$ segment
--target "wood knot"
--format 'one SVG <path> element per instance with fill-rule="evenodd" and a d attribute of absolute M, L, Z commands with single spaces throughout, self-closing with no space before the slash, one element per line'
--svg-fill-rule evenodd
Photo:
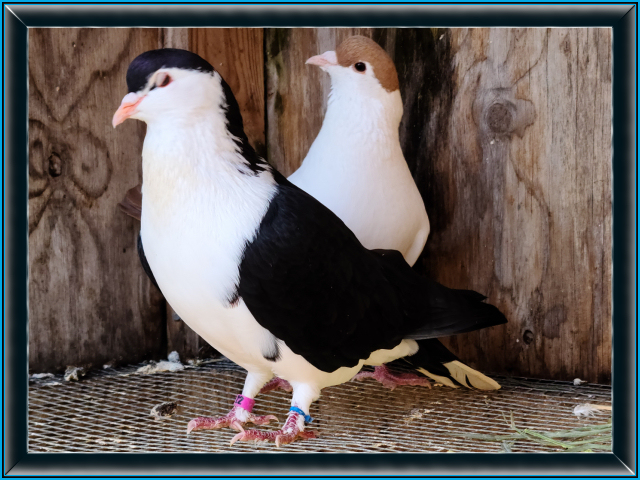
<path fill-rule="evenodd" d="M 54 152 L 49 156 L 48 161 L 48 170 L 49 174 L 53 177 L 57 177 L 61 175 L 62 171 L 62 161 L 58 154 Z"/>
<path fill-rule="evenodd" d="M 536 116 L 534 107 L 532 102 L 528 100 L 515 98 L 515 92 L 513 87 L 499 88 L 479 91 L 473 105 L 473 119 L 479 127 L 479 132 L 487 142 L 492 144 L 496 137 L 509 137 L 513 134 L 522 137 L 526 128 L 534 122 Z"/>
<path fill-rule="evenodd" d="M 495 102 L 487 109 L 486 118 L 487 124 L 490 130 L 498 134 L 507 134 L 512 131 L 513 115 L 512 111 L 514 106 L 499 102 Z"/>
<path fill-rule="evenodd" d="M 523 335 L 523 342 L 527 345 L 531 344 L 532 343 L 534 339 L 534 335 L 532 331 L 530 330 L 525 330 L 525 331 Z"/>

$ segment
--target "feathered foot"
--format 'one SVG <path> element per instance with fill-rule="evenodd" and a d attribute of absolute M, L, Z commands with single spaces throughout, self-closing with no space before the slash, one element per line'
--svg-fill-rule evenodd
<path fill-rule="evenodd" d="M 304 431 L 298 426 L 304 423 L 301 414 L 291 412 L 287 420 L 281 429 L 276 431 L 245 430 L 240 427 L 240 433 L 234 436 L 230 444 L 232 445 L 237 441 L 254 441 L 258 442 L 267 441 L 271 441 L 275 442 L 277 447 L 291 443 L 298 439 L 309 439 L 316 438 L 316 433 L 313 431 Z"/>
<path fill-rule="evenodd" d="M 263 394 L 276 389 L 280 388 L 287 392 L 292 392 L 292 388 L 288 381 L 285 380 L 278 377 L 275 377 L 267 383 L 261 388 L 260 393 Z"/>
<path fill-rule="evenodd" d="M 193 419 L 188 423 L 187 430 L 187 434 L 197 430 L 225 428 L 229 426 L 237 430 L 242 430 L 242 425 L 248 422 L 258 425 L 266 425 L 272 420 L 279 421 L 274 415 L 258 416 L 251 413 L 238 406 L 234 406 L 230 412 L 225 416 L 216 418 L 200 417 Z"/>
<path fill-rule="evenodd" d="M 425 377 L 414 374 L 393 374 L 385 365 L 374 367 L 374 372 L 359 372 L 353 379 L 360 381 L 366 378 L 373 378 L 382 384 L 383 386 L 392 390 L 401 385 L 424 386 L 431 388 L 431 382 Z"/>

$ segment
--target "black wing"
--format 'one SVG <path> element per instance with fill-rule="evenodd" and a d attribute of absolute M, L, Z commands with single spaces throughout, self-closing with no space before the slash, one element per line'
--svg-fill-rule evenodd
<path fill-rule="evenodd" d="M 470 321 L 459 316 L 460 295 L 468 297 L 467 290 L 460 294 L 416 274 L 397 251 L 367 251 L 337 216 L 312 197 L 289 182 L 277 172 L 273 172 L 279 186 L 254 240 L 247 245 L 241 265 L 238 292 L 258 322 L 317 368 L 329 372 L 345 366 L 353 366 L 376 350 L 394 348 L 404 338 L 430 338 L 502 323 L 507 320 L 493 307 L 478 301 L 484 297 L 473 292 L 475 304 L 494 309 L 488 314 L 476 316 Z M 455 304 L 453 314 L 449 309 L 452 300 Z"/>

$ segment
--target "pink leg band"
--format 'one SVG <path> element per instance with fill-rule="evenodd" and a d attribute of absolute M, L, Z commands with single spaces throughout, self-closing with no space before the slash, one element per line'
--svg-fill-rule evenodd
<path fill-rule="evenodd" d="M 249 412 L 251 412 L 255 404 L 255 400 L 251 398 L 243 396 L 242 394 L 238 394 L 236 398 L 234 405 L 235 405 L 239 406 Z"/>

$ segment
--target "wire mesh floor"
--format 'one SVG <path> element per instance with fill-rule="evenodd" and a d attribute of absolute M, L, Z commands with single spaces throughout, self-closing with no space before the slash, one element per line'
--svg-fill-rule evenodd
<path fill-rule="evenodd" d="M 224 359 L 197 366 L 186 366 L 183 371 L 149 374 L 136 373 L 138 366 L 92 372 L 75 382 L 65 382 L 61 376 L 29 380 L 28 448 L 30 452 L 429 452 L 552 452 L 564 449 L 552 443 L 541 443 L 520 439 L 509 441 L 486 441 L 464 437 L 469 434 L 507 435 L 515 433 L 510 424 L 511 413 L 517 428 L 544 432 L 573 429 L 605 424 L 610 421 L 610 411 L 602 411 L 591 417 L 575 417 L 573 410 L 579 404 L 611 405 L 611 390 L 609 386 L 590 384 L 575 386 L 570 382 L 548 381 L 508 377 L 494 377 L 502 386 L 502 390 L 487 392 L 435 386 L 431 389 L 424 387 L 402 386 L 391 392 L 373 380 L 355 381 L 323 390 L 320 400 L 312 405 L 311 413 L 315 420 L 309 427 L 317 432 L 319 439 L 300 441 L 276 449 L 275 444 L 238 442 L 230 447 L 229 442 L 237 432 L 229 429 L 199 431 L 186 435 L 187 422 L 195 416 L 218 416 L 226 414 L 243 385 L 245 370 Z M 290 405 L 290 393 L 273 391 L 257 398 L 254 414 L 274 414 L 283 422 Z M 166 402 L 175 402 L 179 406 L 173 416 L 155 421 L 150 409 Z M 279 424 L 270 425 L 256 428 L 277 429 Z M 610 450 L 610 445 L 604 444 L 601 451 Z"/>

